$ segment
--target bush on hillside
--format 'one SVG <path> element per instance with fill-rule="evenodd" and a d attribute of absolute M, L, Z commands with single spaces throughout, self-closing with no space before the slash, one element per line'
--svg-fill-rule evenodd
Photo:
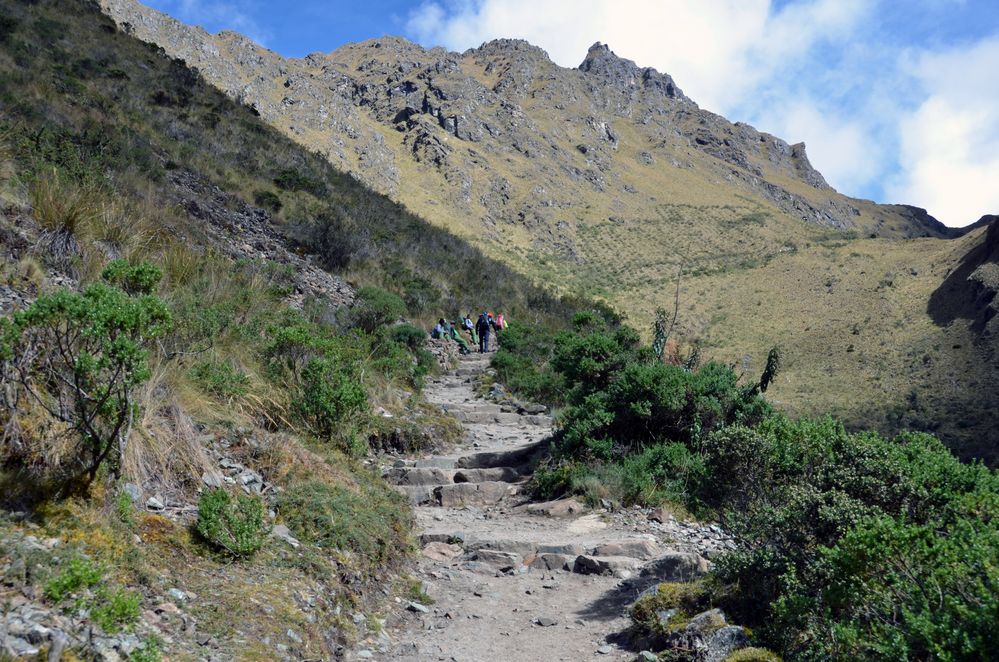
<path fill-rule="evenodd" d="M 233 498 L 225 489 L 215 488 L 204 491 L 199 500 L 195 529 L 204 540 L 213 546 L 233 556 L 241 557 L 250 556 L 262 547 L 268 531 L 264 524 L 264 503 L 260 498 L 240 494 Z"/>
<path fill-rule="evenodd" d="M 999 582 L 999 478 L 985 467 L 961 464 L 939 441 L 927 435 L 911 434 L 890 441 L 872 433 L 850 434 L 832 419 L 796 422 L 774 416 L 752 431 L 742 428 L 714 433 L 705 447 L 711 480 L 705 482 L 704 498 L 729 507 L 729 525 L 739 541 L 739 549 L 719 560 L 719 577 L 735 587 L 726 606 L 756 630 L 764 643 L 801 659 L 856 658 L 907 659 L 933 657 L 967 660 L 996 643 L 983 621 L 994 622 L 998 603 L 994 598 Z M 723 457 L 733 457 L 735 466 L 723 468 Z M 716 485 L 720 488 L 711 498 L 706 494 Z"/>
<path fill-rule="evenodd" d="M 326 357 L 309 359 L 302 370 L 300 388 L 294 402 L 295 407 L 302 420 L 306 422 L 313 433 L 324 439 L 330 439 L 350 417 L 364 408 L 367 402 L 367 393 L 350 367 L 333 357 Z"/>
<path fill-rule="evenodd" d="M 250 383 L 249 377 L 230 363 L 226 361 L 199 361 L 192 366 L 190 373 L 195 383 L 199 385 L 204 391 L 224 401 L 229 401 L 247 394 Z"/>
<path fill-rule="evenodd" d="M 428 337 L 427 332 L 421 328 L 408 323 L 404 323 L 393 326 L 390 331 L 390 338 L 394 341 L 406 347 L 412 351 L 416 351 L 425 347 Z"/>
<path fill-rule="evenodd" d="M 357 292 L 357 300 L 351 309 L 349 317 L 351 324 L 368 333 L 373 333 L 379 328 L 393 323 L 406 314 L 406 305 L 399 296 L 377 287 L 362 287 Z"/>
<path fill-rule="evenodd" d="M 410 525 L 409 515 L 410 510 L 399 495 L 386 486 L 371 484 L 362 485 L 355 491 L 323 482 L 311 481 L 292 486 L 279 499 L 279 510 L 281 517 L 298 538 L 321 547 L 351 553 L 364 567 L 376 567 L 400 558 L 408 548 L 406 541 Z"/>
<path fill-rule="evenodd" d="M 120 261 L 109 264 L 103 274 L 105 282 L 89 286 L 81 293 L 65 290 L 40 297 L 26 309 L 0 321 L 0 380 L 8 387 L 3 389 L 5 428 L 10 432 L 4 452 L 10 462 L 19 454 L 27 458 L 33 454 L 19 433 L 19 414 L 29 407 L 40 407 L 48 416 L 64 425 L 80 441 L 72 458 L 60 458 L 64 470 L 90 483 L 106 462 L 116 476 L 136 417 L 135 388 L 149 377 L 146 346 L 169 328 L 171 319 L 164 303 L 151 293 L 160 278 L 160 271 L 148 265 L 129 266 Z"/>

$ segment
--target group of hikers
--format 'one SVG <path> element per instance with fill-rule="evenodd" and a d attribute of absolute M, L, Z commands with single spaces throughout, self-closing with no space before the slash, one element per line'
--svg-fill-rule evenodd
<path fill-rule="evenodd" d="M 477 321 L 473 323 L 471 313 L 466 314 L 460 321 L 449 321 L 441 317 L 431 333 L 431 338 L 442 338 L 454 340 L 459 346 L 459 352 L 463 354 L 472 353 L 468 340 L 462 335 L 463 331 L 468 334 L 473 346 L 477 344 L 481 354 L 490 351 L 490 336 L 495 335 L 497 345 L 501 331 L 506 328 L 507 323 L 502 313 L 497 314 L 482 312 L 478 317 Z"/>

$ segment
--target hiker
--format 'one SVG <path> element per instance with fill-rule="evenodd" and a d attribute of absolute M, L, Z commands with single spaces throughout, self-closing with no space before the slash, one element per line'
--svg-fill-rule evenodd
<path fill-rule="evenodd" d="M 486 312 L 482 312 L 476 324 L 476 330 L 479 340 L 479 352 L 482 353 L 488 352 L 489 342 L 489 337 L 491 322 Z"/>
<path fill-rule="evenodd" d="M 475 325 L 471 319 L 471 313 L 467 313 L 463 319 L 463 325 L 464 329 L 468 332 L 473 344 L 478 344 L 478 338 L 475 329 Z"/>
<path fill-rule="evenodd" d="M 446 337 L 446 323 L 444 319 L 440 318 L 437 324 L 433 329 L 431 333 L 431 338 L 436 339 L 440 339 Z"/>
<path fill-rule="evenodd" d="M 450 338 L 456 342 L 459 346 L 459 350 L 461 354 L 470 354 L 470 349 L 468 343 L 461 335 L 455 321 L 450 322 L 448 334 Z"/>
<path fill-rule="evenodd" d="M 506 329 L 507 325 L 506 321 L 504 317 L 503 313 L 498 313 L 496 319 L 495 327 L 497 334 L 497 341 L 499 337 L 499 332 Z"/>

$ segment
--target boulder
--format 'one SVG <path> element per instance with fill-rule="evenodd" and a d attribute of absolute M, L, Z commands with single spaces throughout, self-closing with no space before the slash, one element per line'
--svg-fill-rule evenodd
<path fill-rule="evenodd" d="M 537 570 L 556 571 L 569 571 L 573 569 L 574 557 L 569 555 L 550 553 L 540 553 L 535 555 L 530 563 L 530 567 Z"/>
<path fill-rule="evenodd" d="M 532 514 L 559 518 L 575 516 L 584 512 L 586 508 L 584 504 L 573 498 L 567 498 L 553 501 L 531 504 L 527 507 L 527 511 Z"/>
<path fill-rule="evenodd" d="M 601 557 L 596 556 L 578 555 L 574 561 L 573 566 L 573 572 L 586 575 L 590 574 L 623 577 L 628 577 L 640 565 L 638 560 L 630 557 L 611 556 Z"/>
<path fill-rule="evenodd" d="M 463 469 L 458 471 L 454 474 L 453 483 L 510 482 L 520 479 L 520 474 L 516 469 L 509 467 L 494 467 L 492 468 L 470 469 Z"/>
<path fill-rule="evenodd" d="M 632 540 L 606 543 L 594 548 L 591 553 L 596 556 L 623 556 L 646 560 L 654 558 L 661 553 L 661 548 L 655 542 L 645 539 Z"/>
<path fill-rule="evenodd" d="M 477 561 L 500 567 L 515 567 L 523 564 L 523 556 L 514 552 L 510 552 L 488 549 L 481 549 L 475 552 L 474 560 Z"/>
<path fill-rule="evenodd" d="M 642 568 L 641 575 L 647 577 L 653 577 L 662 582 L 686 582 L 704 576 L 711 569 L 711 564 L 698 554 L 690 552 L 669 552 L 651 561 Z"/>
<path fill-rule="evenodd" d="M 444 542 L 430 542 L 424 546 L 421 552 L 423 556 L 433 561 L 444 562 L 450 561 L 462 554 L 463 550 L 461 546 Z"/>

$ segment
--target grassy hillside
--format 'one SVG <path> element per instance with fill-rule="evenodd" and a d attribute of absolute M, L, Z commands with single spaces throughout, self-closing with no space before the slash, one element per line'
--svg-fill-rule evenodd
<path fill-rule="evenodd" d="M 26 2 L 0 1 L 0 305 L 0 495 L 0 566 L 7 591 L 35 597 L 36 617 L 67 632 L 72 652 L 86 659 L 99 646 L 116 648 L 134 659 L 242 658 L 331 657 L 346 643 L 378 635 L 382 600 L 419 594 L 401 570 L 409 549 L 408 506 L 367 465 L 369 449 L 412 450 L 450 442 L 457 427 L 419 396 L 423 377 L 438 364 L 424 348 L 425 332 L 398 319 L 418 322 L 488 306 L 557 329 L 574 309 L 464 242 L 428 224 L 272 130 L 250 109 L 227 99 L 179 62 L 117 30 L 95 5 L 64 0 Z M 86 384 L 96 387 L 127 380 L 129 386 L 106 400 Z M 132 434 L 96 435 L 119 414 Z M 93 448 L 109 450 L 91 478 Z"/>

